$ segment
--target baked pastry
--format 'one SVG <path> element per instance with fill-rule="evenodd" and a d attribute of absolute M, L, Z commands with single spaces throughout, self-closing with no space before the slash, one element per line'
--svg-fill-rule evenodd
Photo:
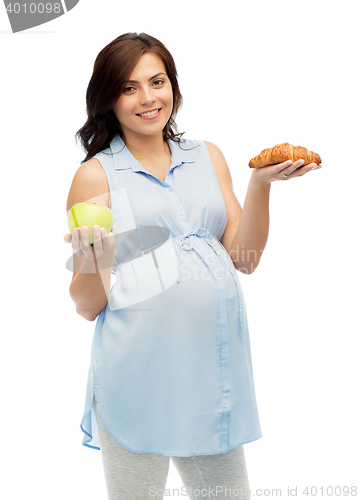
<path fill-rule="evenodd" d="M 319 155 L 300 146 L 294 146 L 286 142 L 285 142 L 264 150 L 258 155 L 250 160 L 249 167 L 253 168 L 257 168 L 282 163 L 288 160 L 292 160 L 294 162 L 300 159 L 304 159 L 304 165 L 311 163 L 317 163 L 318 165 L 321 163 L 321 159 Z"/>

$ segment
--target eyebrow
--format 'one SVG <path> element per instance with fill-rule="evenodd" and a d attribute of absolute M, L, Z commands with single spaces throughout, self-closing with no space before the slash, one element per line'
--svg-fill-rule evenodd
<path fill-rule="evenodd" d="M 166 76 L 168 75 L 164 74 L 166 73 L 160 72 L 148 79 L 149 82 L 157 77 L 162 74 Z M 135 84 L 139 84 L 140 82 L 133 80 L 128 80 L 127 83 Z"/>

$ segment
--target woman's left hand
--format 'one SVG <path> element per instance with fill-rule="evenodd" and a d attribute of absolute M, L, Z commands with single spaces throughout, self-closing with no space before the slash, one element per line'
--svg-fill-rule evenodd
<path fill-rule="evenodd" d="M 310 171 L 321 168 L 321 166 L 315 163 L 311 163 L 303 166 L 304 160 L 298 160 L 294 163 L 289 160 L 279 164 L 267 166 L 267 167 L 254 168 L 252 173 L 252 177 L 257 181 L 265 184 L 269 184 L 273 181 L 285 180 L 289 180 L 304 175 Z"/>

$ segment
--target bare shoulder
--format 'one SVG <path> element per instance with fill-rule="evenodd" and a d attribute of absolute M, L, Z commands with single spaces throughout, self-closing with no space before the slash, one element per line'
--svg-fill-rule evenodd
<path fill-rule="evenodd" d="M 99 161 L 95 158 L 91 158 L 80 166 L 75 173 L 69 192 L 67 202 L 67 214 L 73 205 L 77 203 L 96 203 L 111 208 L 110 192 L 105 171 Z"/>
<path fill-rule="evenodd" d="M 216 145 L 212 143 L 207 141 L 203 141 L 205 144 L 212 161 L 219 183 L 228 183 L 232 186 L 232 181 L 229 168 L 222 152 Z"/>

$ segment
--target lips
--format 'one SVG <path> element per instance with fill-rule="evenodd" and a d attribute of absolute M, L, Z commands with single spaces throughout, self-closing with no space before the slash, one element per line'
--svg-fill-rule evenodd
<path fill-rule="evenodd" d="M 154 112 L 154 111 L 158 112 L 162 109 L 160 108 L 153 108 L 153 109 L 146 111 L 140 114 L 137 114 L 137 116 L 139 116 L 143 117 L 143 114 L 150 113 Z M 156 114 L 155 112 L 154 114 Z"/>

